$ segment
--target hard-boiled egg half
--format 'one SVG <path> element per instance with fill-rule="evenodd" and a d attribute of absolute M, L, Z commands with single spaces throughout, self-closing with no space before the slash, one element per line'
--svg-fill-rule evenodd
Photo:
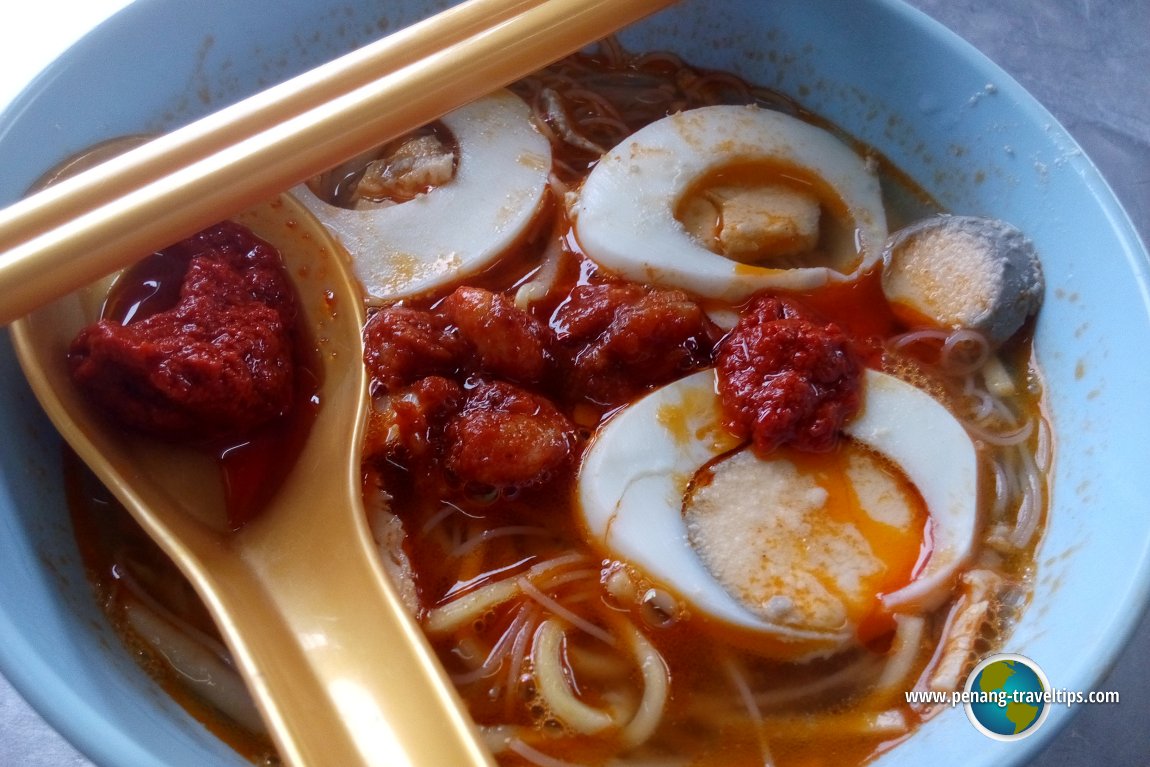
<path fill-rule="evenodd" d="M 926 323 L 940 327 L 973 329 L 983 334 L 991 345 L 996 347 L 1014 335 L 1028 318 L 1037 312 L 1043 300 L 1044 282 L 1040 261 L 1034 245 L 1019 229 L 1001 220 L 969 216 L 939 215 L 915 223 L 891 235 L 883 251 L 882 287 L 895 312 L 904 316 L 909 324 Z"/>
<path fill-rule="evenodd" d="M 371 303 L 383 303 L 425 293 L 487 268 L 522 237 L 536 215 L 548 184 L 551 163 L 550 143 L 532 124 L 530 107 L 506 89 L 480 99 L 443 117 L 440 121 L 457 146 L 454 156 L 433 164 L 447 167 L 447 181 L 404 202 L 362 209 L 340 207 L 320 198 L 306 183 L 295 188 L 292 192 L 334 233 L 353 258 L 354 267 Z"/>
<path fill-rule="evenodd" d="M 970 553 L 975 535 L 977 508 L 977 465 L 974 443 L 947 409 L 924 391 L 882 372 L 865 372 L 863 410 L 843 428 L 848 439 L 832 454 L 774 453 L 763 459 L 744 447 L 723 426 L 713 371 L 703 371 L 656 390 L 618 413 L 598 431 L 580 466 L 576 496 L 585 530 L 591 541 L 671 590 L 715 628 L 735 634 L 767 654 L 790 659 L 830 654 L 873 637 L 895 614 L 928 610 L 944 599 L 957 572 Z"/>
<path fill-rule="evenodd" d="M 683 288 L 708 298 L 737 301 L 766 288 L 805 290 L 859 276 L 878 261 L 887 230 L 879 179 L 862 158 L 828 132 L 785 114 L 752 106 L 712 106 L 687 111 L 661 119 L 640 130 L 606 154 L 587 177 L 572 207 L 578 243 L 588 256 L 605 268 L 630 280 Z"/>

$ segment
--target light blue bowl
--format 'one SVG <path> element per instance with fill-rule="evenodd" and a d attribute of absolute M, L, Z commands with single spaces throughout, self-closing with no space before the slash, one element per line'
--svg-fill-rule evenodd
<path fill-rule="evenodd" d="M 1040 552 L 1033 602 L 1003 650 L 1034 658 L 1057 688 L 1086 691 L 1096 686 L 1137 623 L 1150 589 L 1150 517 L 1144 513 L 1150 477 L 1141 464 L 1150 435 L 1150 410 L 1144 403 L 1150 368 L 1140 356 L 1123 352 L 1123 338 L 1150 336 L 1146 255 L 1126 217 L 1093 166 L 1053 118 L 1004 73 L 942 27 L 894 0 L 857 0 L 835 4 L 834 14 L 810 0 L 685 1 L 680 6 L 624 33 L 623 43 L 633 49 L 671 48 L 699 64 L 729 69 L 791 96 L 879 150 L 955 212 L 994 216 L 1014 222 L 1033 238 L 1043 259 L 1049 289 L 1035 340 L 1049 398 L 1057 449 L 1051 517 Z M 0 118 L 0 203 L 12 202 L 46 169 L 77 150 L 117 135 L 169 129 L 379 36 L 446 3 L 409 0 L 201 0 L 191 3 L 138 0 L 56 61 Z M 128 656 L 93 601 L 70 531 L 61 484 L 59 441 L 26 389 L 5 333 L 0 340 L 0 618 L 0 670 L 51 724 L 96 762 L 108 765 L 224 765 L 244 763 L 157 689 Z M 1057 706 L 1040 732 L 1022 743 L 990 742 L 967 723 L 961 709 L 945 711 L 880 762 L 884 764 L 1018 764 L 1032 757 L 1070 715 Z"/>

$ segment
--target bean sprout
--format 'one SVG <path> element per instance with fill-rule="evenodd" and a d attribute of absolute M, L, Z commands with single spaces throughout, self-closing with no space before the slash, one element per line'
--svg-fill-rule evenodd
<path fill-rule="evenodd" d="M 525 578 L 520 578 L 517 583 L 522 592 L 559 617 L 588 634 L 607 644 L 614 646 L 617 642 L 609 633 L 573 612 L 541 591 Z"/>

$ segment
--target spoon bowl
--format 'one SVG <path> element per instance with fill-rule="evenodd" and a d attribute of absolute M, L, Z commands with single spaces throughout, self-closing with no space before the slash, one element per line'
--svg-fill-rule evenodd
<path fill-rule="evenodd" d="M 233 217 L 279 250 L 299 293 L 300 307 L 312 331 L 322 369 L 318 411 L 306 441 L 275 495 L 257 518 L 233 533 L 224 522 L 224 490 L 215 459 L 194 449 L 163 443 L 127 432 L 95 412 L 68 376 L 67 349 L 78 330 L 96 320 L 112 280 L 97 282 L 36 311 L 11 327 L 17 356 L 35 394 L 62 436 L 189 579 L 209 609 L 247 682 L 285 763 L 310 765 L 437 764 L 468 765 L 492 764 L 428 645 L 383 570 L 362 509 L 359 462 L 368 398 L 361 343 L 363 303 L 341 247 L 292 197 L 282 196 Z"/>

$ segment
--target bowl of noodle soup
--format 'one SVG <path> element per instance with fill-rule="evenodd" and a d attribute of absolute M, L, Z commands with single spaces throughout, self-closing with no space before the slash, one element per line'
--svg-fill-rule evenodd
<path fill-rule="evenodd" d="M 838 10 L 833 24 L 809 4 L 684 1 L 579 58 L 543 72 L 511 88 L 569 149 L 556 153 L 550 184 L 559 209 L 603 153 L 664 113 L 752 102 L 832 132 L 878 167 L 890 231 L 939 211 L 1007 220 L 1027 235 L 1041 261 L 1046 297 L 1021 346 L 1004 351 L 1024 404 L 1001 403 L 977 359 L 945 357 L 955 334 L 891 332 L 889 355 L 922 344 L 965 398 L 948 404 L 986 412 L 1005 406 L 1017 419 L 975 434 L 997 457 L 983 471 L 978 569 L 1001 579 L 989 593 L 967 583 L 923 620 L 917 654 L 891 693 L 930 678 L 962 601 L 992 603 L 967 653 L 1017 652 L 1044 668 L 1057 689 L 1091 690 L 1132 629 L 1147 595 L 1150 524 L 1137 511 L 1150 488 L 1131 458 L 1150 430 L 1140 396 L 1146 375 L 1139 361 L 1114 346 L 1150 324 L 1144 292 L 1146 256 L 1124 214 L 1089 161 L 1043 109 L 1010 78 L 943 29 L 894 1 L 857 2 Z M 960 706 L 925 712 L 888 702 L 868 708 L 851 701 L 853 679 L 880 680 L 894 635 L 878 653 L 865 648 L 829 658 L 752 660 L 740 640 L 703 662 L 711 646 L 682 627 L 683 608 L 675 596 L 581 539 L 576 524 L 541 532 L 526 515 L 554 500 L 555 488 L 482 475 L 451 503 L 425 503 L 402 479 L 368 475 L 387 489 L 391 508 L 417 508 L 405 522 L 415 571 L 438 559 L 459 560 L 458 569 L 425 577 L 423 623 L 450 676 L 478 700 L 472 710 L 504 764 L 607 764 L 611 749 L 663 765 L 692 748 L 722 754 L 723 763 L 794 763 L 812 755 L 785 732 L 809 728 L 805 741 L 836 741 L 835 763 L 906 764 L 961 757 L 964 763 L 1023 763 L 1071 716 L 1055 706 L 1038 734 L 1020 743 L 998 744 L 973 729 Z M 4 522 L 3 672 L 47 719 L 96 762 L 115 764 L 243 764 L 265 758 L 266 748 L 240 710 L 221 717 L 173 686 L 105 608 L 116 590 L 93 575 L 93 540 L 75 506 L 110 503 L 74 468 L 62 467 L 60 440 L 33 403 L 5 335 L 2 404 L 6 427 L 0 501 Z M 71 49 L 3 115 L 4 202 L 14 200 L 58 162 L 104 140 L 167 130 L 422 17 L 443 4 L 430 2 L 209 2 L 187 7 L 140 0 Z M 603 367 L 567 413 L 584 441 L 626 396 Z M 543 647 L 561 644 L 588 697 L 567 709 L 537 676 L 521 684 L 526 665 L 542 666 Z M 182 589 L 132 585 L 163 566 L 130 552 L 118 566 L 120 588 L 139 589 L 174 613 L 195 613 Z M 468 282 L 511 296 L 538 282 L 548 262 L 486 268 Z M 464 326 L 468 297 L 442 303 L 460 279 L 404 304 Z M 443 606 L 501 582 L 491 573 L 516 562 L 508 598 L 453 612 Z M 479 369 L 452 372 L 499 402 L 516 401 L 499 383 L 473 384 Z M 503 377 L 519 385 L 534 374 L 515 366 Z M 384 288 L 372 311 L 385 312 L 394 301 Z M 499 524 L 475 526 L 494 502 Z M 1113 572 L 1118 561 L 1124 572 L 1100 588 L 1099 573 Z M 369 483 L 365 497 L 368 514 L 380 504 Z M 645 675 L 654 666 L 670 670 L 663 679 Z M 909 69 L 904 59 L 938 63 Z"/>

